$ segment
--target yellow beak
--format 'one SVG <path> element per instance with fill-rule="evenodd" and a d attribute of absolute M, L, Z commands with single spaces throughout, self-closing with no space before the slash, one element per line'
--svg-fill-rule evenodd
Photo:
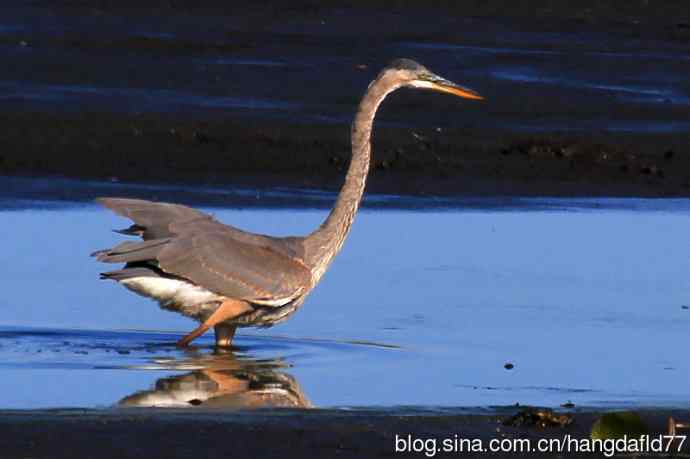
<path fill-rule="evenodd" d="M 468 88 L 465 88 L 449 81 L 445 80 L 443 80 L 436 82 L 431 82 L 431 89 L 438 91 L 452 94 L 461 97 L 476 100 L 483 100 L 483 97 L 476 92 Z"/>

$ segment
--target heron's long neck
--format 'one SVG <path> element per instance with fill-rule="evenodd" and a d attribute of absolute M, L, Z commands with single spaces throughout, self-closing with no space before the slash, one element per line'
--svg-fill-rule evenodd
<path fill-rule="evenodd" d="M 388 93 L 396 89 L 399 85 L 382 77 L 372 83 L 361 101 L 352 126 L 351 136 L 352 148 L 352 157 L 346 177 L 334 207 L 322 225 L 305 239 L 305 261 L 312 269 L 317 282 L 341 247 L 349 232 L 363 195 L 370 166 L 371 152 L 371 145 L 370 141 L 374 117 L 378 107 Z"/>

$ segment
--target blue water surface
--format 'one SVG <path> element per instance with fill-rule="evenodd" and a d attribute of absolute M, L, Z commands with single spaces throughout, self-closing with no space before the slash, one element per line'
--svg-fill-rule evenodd
<path fill-rule="evenodd" d="M 483 407 L 518 403 L 557 406 L 566 402 L 600 407 L 625 406 L 690 406 L 690 365 L 685 357 L 690 326 L 690 261 L 690 199 L 493 199 L 473 198 L 426 208 L 413 200 L 413 210 L 405 210 L 403 197 L 394 209 L 364 208 L 343 250 L 304 306 L 290 321 L 267 330 L 243 329 L 236 341 L 238 348 L 230 356 L 213 354 L 210 335 L 201 339 L 193 352 L 176 350 L 172 343 L 196 324 L 97 276 L 105 268 L 87 255 L 123 240 L 109 229 L 125 227 L 129 222 L 97 206 L 81 203 L 3 206 L 0 216 L 3 245 L 0 268 L 4 289 L 0 301 L 0 407 L 112 406 L 134 392 L 180 386 L 166 378 L 207 382 L 208 364 L 244 381 L 253 374 L 269 387 L 286 381 L 315 406 L 326 407 Z M 328 211 L 314 208 L 233 208 L 206 209 L 222 221 L 248 230 L 276 235 L 305 234 L 319 224 Z"/>

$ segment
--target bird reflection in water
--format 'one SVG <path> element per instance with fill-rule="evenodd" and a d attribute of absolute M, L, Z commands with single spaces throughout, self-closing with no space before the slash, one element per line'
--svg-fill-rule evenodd
<path fill-rule="evenodd" d="M 280 370 L 288 366 L 280 360 L 255 360 L 239 358 L 231 351 L 223 350 L 208 354 L 190 351 L 184 359 L 158 360 L 154 362 L 156 368 L 171 369 L 196 368 L 195 370 L 184 374 L 158 379 L 152 389 L 137 392 L 121 400 L 118 405 L 129 407 L 169 407 L 174 408 L 193 407 L 232 409 L 277 408 L 309 408 L 313 406 L 304 394 L 294 377 Z"/>

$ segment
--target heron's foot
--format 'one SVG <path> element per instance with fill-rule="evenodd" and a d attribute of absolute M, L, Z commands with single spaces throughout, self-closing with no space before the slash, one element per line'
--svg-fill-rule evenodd
<path fill-rule="evenodd" d="M 186 347 L 195 339 L 202 335 L 209 329 L 225 321 L 230 320 L 252 310 L 251 306 L 246 302 L 239 300 L 228 300 L 220 304 L 220 305 L 209 318 L 198 327 L 182 338 L 177 343 L 177 347 Z M 228 344 L 233 340 L 231 335 Z"/>

